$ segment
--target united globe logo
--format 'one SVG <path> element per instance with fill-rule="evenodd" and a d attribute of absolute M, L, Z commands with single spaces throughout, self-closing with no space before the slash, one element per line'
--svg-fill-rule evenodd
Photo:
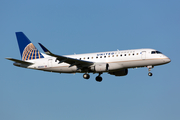
<path fill-rule="evenodd" d="M 31 43 L 27 45 L 24 50 L 22 55 L 22 59 L 23 61 L 35 59 L 44 58 L 43 56 L 38 50 L 32 43 Z"/>

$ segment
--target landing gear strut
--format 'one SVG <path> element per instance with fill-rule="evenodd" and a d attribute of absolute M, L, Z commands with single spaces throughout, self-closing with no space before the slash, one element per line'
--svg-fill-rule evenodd
<path fill-rule="evenodd" d="M 149 72 L 148 75 L 150 76 L 154 75 L 150 72 L 153 67 L 154 66 L 147 66 Z"/>
<path fill-rule="evenodd" d="M 99 73 L 99 74 L 96 78 L 96 79 L 97 82 L 101 82 L 102 81 L 102 77 L 100 75 L 103 73 Z"/>
<path fill-rule="evenodd" d="M 97 83 L 98 82 L 101 82 L 102 81 L 102 77 L 100 75 L 103 73 L 99 73 L 99 74 L 96 78 Z M 91 76 L 87 73 L 83 74 L 83 76 L 84 79 L 89 79 L 90 77 Z"/>
<path fill-rule="evenodd" d="M 90 77 L 91 76 L 87 73 L 86 72 L 83 76 L 84 79 L 89 79 Z"/>

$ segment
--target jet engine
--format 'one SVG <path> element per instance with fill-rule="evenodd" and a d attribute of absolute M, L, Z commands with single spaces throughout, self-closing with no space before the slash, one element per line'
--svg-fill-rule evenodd
<path fill-rule="evenodd" d="M 108 64 L 104 63 L 100 64 L 97 64 L 91 67 L 91 70 L 97 72 L 103 72 L 108 71 Z"/>
<path fill-rule="evenodd" d="M 128 69 L 121 69 L 121 70 L 109 72 L 108 73 L 112 75 L 119 76 L 124 76 L 128 74 Z"/>
<path fill-rule="evenodd" d="M 100 63 L 98 64 L 97 64 L 93 66 L 91 66 L 91 70 L 97 72 L 102 72 L 113 71 L 121 69 L 120 72 L 123 72 L 122 68 L 123 68 L 122 64 L 114 63 Z M 118 73 L 115 74 L 119 74 L 119 70 Z M 111 72 L 110 72 L 110 73 L 114 74 Z"/>

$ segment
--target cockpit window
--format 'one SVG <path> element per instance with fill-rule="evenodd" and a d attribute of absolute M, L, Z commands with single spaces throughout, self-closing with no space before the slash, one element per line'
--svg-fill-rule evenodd
<path fill-rule="evenodd" d="M 159 51 L 152 51 L 151 54 L 163 54 Z"/>
<path fill-rule="evenodd" d="M 154 51 L 152 51 L 151 54 L 156 54 L 156 52 Z"/>
<path fill-rule="evenodd" d="M 163 54 L 159 51 L 156 51 L 157 54 Z"/>

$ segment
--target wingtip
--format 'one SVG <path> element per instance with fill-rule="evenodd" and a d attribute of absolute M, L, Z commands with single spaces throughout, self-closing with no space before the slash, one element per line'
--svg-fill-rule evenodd
<path fill-rule="evenodd" d="M 39 43 L 37 43 L 41 46 L 43 44 Z"/>
<path fill-rule="evenodd" d="M 40 43 L 38 43 L 45 53 L 46 52 L 49 51 Z"/>
<path fill-rule="evenodd" d="M 4 59 L 10 60 L 12 58 L 6 58 Z"/>
<path fill-rule="evenodd" d="M 46 54 L 50 54 L 51 52 L 45 47 L 40 43 L 38 43 L 43 50 Z"/>

